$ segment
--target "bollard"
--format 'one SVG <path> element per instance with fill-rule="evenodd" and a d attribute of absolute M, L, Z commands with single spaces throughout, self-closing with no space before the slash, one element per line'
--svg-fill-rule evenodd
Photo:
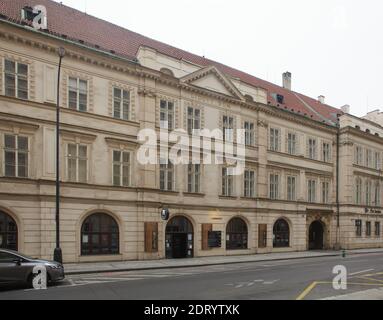
<path fill-rule="evenodd" d="M 346 256 L 346 251 L 344 248 L 342 251 L 342 257 L 345 258 Z"/>

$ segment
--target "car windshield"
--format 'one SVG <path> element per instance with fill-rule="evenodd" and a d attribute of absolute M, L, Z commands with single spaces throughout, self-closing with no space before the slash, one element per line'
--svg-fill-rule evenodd
<path fill-rule="evenodd" d="M 36 259 L 16 251 L 12 250 L 5 250 L 7 251 L 2 251 L 4 252 L 15 255 L 27 260 L 32 260 Z"/>

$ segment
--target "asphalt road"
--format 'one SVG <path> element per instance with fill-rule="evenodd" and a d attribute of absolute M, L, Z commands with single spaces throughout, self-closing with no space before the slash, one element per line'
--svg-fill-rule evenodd
<path fill-rule="evenodd" d="M 366 254 L 350 255 L 345 258 L 339 257 L 327 257 L 267 262 L 258 262 L 211 266 L 124 272 L 72 275 L 59 285 L 50 287 L 45 290 L 39 290 L 20 288 L 8 288 L 0 290 L 0 300 L 11 299 L 139 299 L 158 300 L 164 299 L 187 300 L 199 300 L 207 299 L 220 300 L 235 299 L 244 300 L 319 299 L 352 293 L 383 286 L 383 252 Z M 332 272 L 335 265 L 344 265 L 347 269 L 348 281 L 347 290 L 335 290 L 332 285 L 332 281 L 335 276 Z"/>

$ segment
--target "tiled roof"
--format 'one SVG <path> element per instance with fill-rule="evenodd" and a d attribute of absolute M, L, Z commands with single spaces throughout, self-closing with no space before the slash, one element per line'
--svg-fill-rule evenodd
<path fill-rule="evenodd" d="M 48 32 L 77 41 L 81 41 L 90 46 L 97 46 L 101 49 L 108 51 L 112 50 L 118 55 L 124 56 L 131 59 L 136 57 L 139 47 L 144 46 L 150 47 L 161 53 L 177 59 L 182 59 L 201 66 L 202 67 L 213 65 L 226 74 L 253 86 L 266 89 L 268 93 L 268 100 L 271 105 L 277 106 L 277 103 L 271 94 L 279 94 L 284 96 L 284 103 L 279 105 L 280 109 L 285 109 L 308 116 L 315 120 L 323 122 L 323 120 L 335 122 L 338 114 L 343 113 L 338 109 L 321 103 L 316 100 L 284 88 L 246 73 L 222 64 L 174 47 L 144 36 L 82 12 L 56 2 L 48 0 L 0 0 L 0 13 L 7 19 L 17 23 L 24 23 L 21 20 L 21 9 L 25 6 L 43 5 L 47 8 L 48 16 Z"/>

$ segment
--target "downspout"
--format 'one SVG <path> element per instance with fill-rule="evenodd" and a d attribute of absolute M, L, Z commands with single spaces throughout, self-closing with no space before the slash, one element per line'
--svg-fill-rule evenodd
<path fill-rule="evenodd" d="M 338 117 L 337 129 L 336 138 L 336 188 L 336 211 L 337 219 L 336 234 L 336 238 L 335 249 L 337 250 L 341 249 L 340 242 L 340 214 L 339 193 L 339 176 L 340 178 L 339 171 L 339 163 L 340 159 L 339 155 L 340 143 L 340 131 L 339 114 Z"/>

